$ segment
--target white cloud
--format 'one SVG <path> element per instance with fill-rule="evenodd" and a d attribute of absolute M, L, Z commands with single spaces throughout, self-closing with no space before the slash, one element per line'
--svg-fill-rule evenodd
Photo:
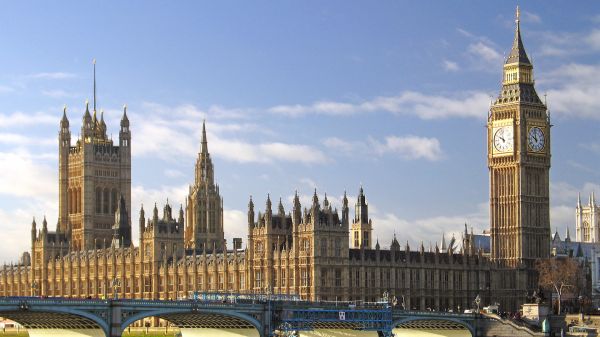
<path fill-rule="evenodd" d="M 548 31 L 532 32 L 532 33 L 541 44 L 539 55 L 543 56 L 566 57 L 572 58 L 575 56 L 597 53 L 600 49 L 600 29 L 596 28 L 583 32 Z"/>
<path fill-rule="evenodd" d="M 76 96 L 72 94 L 60 89 L 55 89 L 53 90 L 42 90 L 42 94 L 45 96 L 47 96 L 53 98 L 63 98 L 72 97 Z"/>
<path fill-rule="evenodd" d="M 57 145 L 58 141 L 53 138 L 38 138 L 30 136 L 25 136 L 21 134 L 4 132 L 0 132 L 0 144 L 5 144 L 23 146 L 27 146 L 31 145 L 36 146 L 48 146 Z"/>
<path fill-rule="evenodd" d="M 178 170 L 172 169 L 166 169 L 164 172 L 164 174 L 168 177 L 172 178 L 176 178 L 185 176 L 184 173 Z"/>
<path fill-rule="evenodd" d="M 242 211 L 233 209 L 224 209 L 224 214 L 223 216 L 225 237 L 227 241 L 228 247 L 231 248 L 233 238 L 242 238 L 243 242 L 246 242 L 247 237 L 248 233 L 247 215 L 246 211 Z"/>
<path fill-rule="evenodd" d="M 500 65 L 503 59 L 502 55 L 491 46 L 483 42 L 479 41 L 480 42 L 473 43 L 469 45 L 467 51 L 471 54 L 476 58 L 482 59 L 485 63 L 493 65 Z"/>
<path fill-rule="evenodd" d="M 142 105 L 142 110 L 150 115 L 169 116 L 180 116 L 186 119 L 190 118 L 200 124 L 204 118 L 212 120 L 217 119 L 240 119 L 249 118 L 254 113 L 254 109 L 238 108 L 227 108 L 220 105 L 211 105 L 208 109 L 204 110 L 192 104 L 181 104 L 173 107 L 153 102 L 144 102 Z"/>
<path fill-rule="evenodd" d="M 48 165 L 38 157 L 35 156 L 23 149 L 18 149 L 13 152 L 0 152 L 0 194 L 17 197 L 23 197 L 32 198 L 40 200 L 54 200 L 58 193 L 56 182 L 57 180 L 57 171 L 54 166 Z"/>
<path fill-rule="evenodd" d="M 24 113 L 25 112 L 15 112 L 11 114 L 1 113 L 0 111 L 0 128 L 11 127 L 11 128 L 31 125 L 48 124 L 54 124 L 58 126 L 58 121 L 57 116 L 55 116 L 46 112 Z"/>
<path fill-rule="evenodd" d="M 530 23 L 535 23 L 535 24 L 539 23 L 543 22 L 542 21 L 541 17 L 537 14 L 531 12 L 525 11 L 522 12 L 523 16 L 522 17 L 523 21 Z"/>
<path fill-rule="evenodd" d="M 600 154 L 600 143 L 594 142 L 592 143 L 587 143 L 577 144 L 581 147 L 588 150 L 593 153 L 598 154 Z"/>
<path fill-rule="evenodd" d="M 132 114 L 130 120 L 134 121 L 134 130 L 137 139 L 144 140 L 133 145 L 133 155 L 158 157 L 164 160 L 170 160 L 173 156 L 182 155 L 188 157 L 196 157 L 199 150 L 201 135 L 201 123 L 195 115 L 195 110 L 188 110 L 188 114 L 168 114 L 170 118 L 146 114 L 142 115 Z M 242 163 L 271 163 L 281 161 L 308 164 L 319 164 L 327 162 L 325 155 L 319 150 L 311 146 L 300 144 L 292 144 L 280 142 L 264 142 L 256 144 L 239 139 L 226 137 L 225 132 L 235 131 L 237 135 L 243 130 L 249 131 L 250 127 L 246 127 L 235 124 L 207 123 L 207 135 L 209 142 L 209 147 L 212 155 L 231 161 Z"/>
<path fill-rule="evenodd" d="M 35 155 L 22 148 L 18 148 L 11 152 L 0 152 L 0 194 L 7 200 L 0 209 L 0 219 L 4 219 L 0 225 L 4 237 L 17 238 L 28 238 L 23 240 L 5 240 L 0 247 L 0 255 L 16 262 L 20 254 L 30 248 L 29 231 L 32 218 L 36 217 L 38 225 L 41 226 L 42 219 L 46 214 L 49 230 L 54 230 L 58 214 L 58 197 L 57 172 L 55 166 L 48 163 L 49 154 Z"/>
<path fill-rule="evenodd" d="M 42 72 L 33 74 L 27 76 L 28 78 L 39 79 L 66 79 L 73 78 L 77 77 L 77 75 L 72 73 L 64 72 Z"/>
<path fill-rule="evenodd" d="M 392 154 L 408 160 L 412 160 L 423 159 L 433 161 L 438 160 L 442 158 L 442 153 L 441 146 L 438 139 L 409 135 L 405 136 L 387 136 L 383 141 L 370 137 L 365 141 L 349 141 L 334 137 L 327 138 L 323 142 L 324 145 L 337 153 L 348 156 L 356 156 L 360 154 L 365 154 L 381 156 Z"/>
<path fill-rule="evenodd" d="M 547 98 L 550 111 L 554 116 L 596 119 L 600 118 L 598 112 L 600 109 L 600 101 L 596 99 L 600 94 L 600 82 L 597 81 L 600 75 L 600 65 L 581 64 L 571 63 L 560 67 L 548 73 L 541 79 L 540 83 L 551 87 L 547 92 Z"/>
<path fill-rule="evenodd" d="M 0 85 L 0 93 L 11 93 L 15 91 L 14 88 L 8 86 L 2 85 Z"/>
<path fill-rule="evenodd" d="M 318 185 L 317 184 L 313 179 L 304 177 L 306 178 L 302 178 L 299 180 L 301 184 L 308 186 L 311 189 L 317 189 Z"/>
<path fill-rule="evenodd" d="M 445 70 L 451 72 L 455 72 L 459 70 L 459 67 L 457 63 L 449 60 L 443 60 L 443 66 Z"/>
<path fill-rule="evenodd" d="M 363 152 L 365 149 L 364 143 L 358 142 L 352 142 L 341 139 L 337 137 L 326 138 L 323 142 L 325 146 L 342 154 L 349 155 L 354 153 Z"/>
<path fill-rule="evenodd" d="M 371 139 L 370 141 L 375 151 L 381 155 L 389 153 L 396 154 L 403 158 L 412 160 L 415 159 L 424 159 L 434 161 L 441 159 L 442 155 L 441 147 L 439 141 L 435 138 L 431 138 L 412 136 L 399 137 L 395 136 L 387 136 L 384 143 Z"/>
<path fill-rule="evenodd" d="M 281 105 L 268 109 L 271 113 L 287 115 L 293 117 L 309 114 L 342 115 L 376 112 L 386 112 L 405 115 L 413 115 L 423 119 L 440 119 L 456 117 L 469 118 L 485 118 L 489 105 L 490 97 L 484 92 L 464 92 L 446 96 L 438 95 L 429 95 L 412 91 L 406 91 L 396 96 L 382 96 L 356 104 L 337 102 L 318 102 L 308 105 Z"/>

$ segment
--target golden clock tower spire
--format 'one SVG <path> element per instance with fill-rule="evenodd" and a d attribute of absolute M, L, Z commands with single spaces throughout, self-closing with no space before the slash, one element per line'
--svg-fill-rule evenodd
<path fill-rule="evenodd" d="M 515 289 L 533 289 L 537 287 L 536 278 L 529 273 L 533 268 L 536 259 L 548 257 L 550 248 L 549 180 L 550 158 L 550 125 L 546 106 L 539 98 L 534 87 L 533 68 L 525 50 L 521 36 L 519 14 L 517 7 L 515 36 L 511 50 L 503 66 L 503 81 L 499 96 L 492 104 L 487 124 L 488 132 L 488 161 L 490 185 L 490 220 L 492 247 L 491 257 L 502 266 L 523 270 L 527 276 L 516 277 L 511 281 L 504 281 L 514 283 Z"/>

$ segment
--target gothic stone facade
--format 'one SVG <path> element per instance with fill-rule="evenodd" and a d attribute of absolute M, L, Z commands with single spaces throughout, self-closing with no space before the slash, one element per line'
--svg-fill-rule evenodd
<path fill-rule="evenodd" d="M 25 253 L 19 263 L 3 267 L 0 273 L 0 296 L 19 296 L 102 297 L 117 292 L 121 298 L 174 298 L 187 297 L 190 291 L 291 294 L 310 300 L 375 301 L 386 291 L 407 309 L 458 310 L 473 307 L 473 300 L 478 294 L 484 303 L 499 302 L 505 310 L 518 310 L 527 291 L 536 288 L 530 265 L 536 259 L 548 256 L 550 243 L 548 206 L 549 124 L 546 110 L 534 90 L 532 68 L 523 47 L 517 22 L 514 44 L 504 68 L 504 80 L 500 96 L 490 111 L 488 127 L 492 253 L 487 257 L 468 240 L 463 241 L 462 250 L 431 248 L 426 252 L 422 243 L 417 251 L 411 251 L 408 243 L 402 248 L 395 236 L 385 249 L 377 242 L 373 250 L 373 222 L 368 216 L 368 207 L 362 186 L 356 199 L 354 219 L 350 224 L 348 200 L 344 194 L 340 215 L 326 197 L 320 202 L 316 190 L 311 204 L 303 208 L 297 195 L 288 214 L 280 200 L 275 212 L 268 195 L 264 211 L 256 213 L 251 198 L 248 207 L 248 238 L 246 249 L 241 249 L 237 238 L 235 247 L 227 247 L 223 233 L 223 204 L 215 178 L 203 124 L 201 146 L 196 163 L 194 184 L 190 187 L 185 209 L 181 207 L 176 217 L 170 205 L 165 205 L 160 216 L 157 205 L 148 219 L 142 206 L 139 217 L 140 238 L 137 248 L 132 244 L 130 208 L 131 174 L 129 121 L 124 110 L 118 147 L 106 138 L 106 124 L 91 116 L 86 106 L 81 136 L 72 148 L 66 112 L 60 125 L 60 214 L 56 232 L 50 232 L 45 218 L 39 231 L 34 220 L 31 232 L 32 254 Z"/>

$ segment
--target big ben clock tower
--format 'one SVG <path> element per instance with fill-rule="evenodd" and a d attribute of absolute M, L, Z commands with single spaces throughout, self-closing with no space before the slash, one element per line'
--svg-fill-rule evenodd
<path fill-rule="evenodd" d="M 520 270 L 524 272 L 522 277 L 500 282 L 515 289 L 533 289 L 537 287 L 536 278 L 532 272 L 536 259 L 549 257 L 550 247 L 549 182 L 550 156 L 550 122 L 546 107 L 537 94 L 534 86 L 533 67 L 525 51 L 521 37 L 519 21 L 519 10 L 517 7 L 516 30 L 513 45 L 504 65 L 501 91 L 496 101 L 492 104 L 488 118 L 487 128 L 488 134 L 488 162 L 490 182 L 490 219 L 492 248 L 491 257 L 501 266 Z"/>

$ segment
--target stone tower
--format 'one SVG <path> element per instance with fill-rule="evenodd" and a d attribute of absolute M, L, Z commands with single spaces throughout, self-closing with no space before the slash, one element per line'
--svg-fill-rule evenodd
<path fill-rule="evenodd" d="M 372 223 L 368 216 L 368 207 L 362 186 L 361 185 L 355 206 L 355 218 L 351 228 L 351 241 L 352 243 L 351 248 L 360 248 L 371 249 L 372 243 Z"/>
<path fill-rule="evenodd" d="M 205 250 L 211 251 L 215 248 L 220 252 L 224 246 L 223 215 L 223 201 L 219 193 L 219 186 L 214 183 L 214 170 L 212 162 L 207 146 L 207 141 L 205 125 L 203 121 L 202 132 L 201 150 L 198 156 L 195 167 L 195 178 L 194 185 L 189 187 L 189 193 L 187 198 L 186 211 L 185 245 L 186 249 L 193 249 L 199 252 Z"/>
<path fill-rule="evenodd" d="M 517 7 L 516 31 L 512 48 L 504 66 L 502 87 L 498 99 L 492 104 L 488 120 L 488 163 L 490 178 L 490 218 L 492 245 L 492 258 L 501 264 L 512 267 L 526 266 L 531 268 L 536 259 L 548 257 L 550 247 L 549 181 L 550 157 L 550 121 L 546 106 L 539 98 L 534 88 L 533 67 L 525 51 L 520 33 L 519 12 Z"/>
<path fill-rule="evenodd" d="M 516 28 L 513 45 L 504 65 L 502 87 L 498 98 L 492 103 L 487 123 L 488 159 L 490 186 L 490 206 L 491 258 L 503 272 L 496 273 L 492 282 L 492 289 L 497 300 L 505 310 L 517 310 L 526 300 L 526 295 L 538 287 L 538 281 L 534 266 L 537 259 L 549 257 L 550 247 L 549 179 L 550 159 L 550 122 L 546 106 L 539 98 L 534 88 L 533 67 L 525 51 L 520 33 L 519 12 L 517 7 Z"/>
<path fill-rule="evenodd" d="M 83 118 L 80 136 L 75 145 L 71 146 L 71 135 L 65 107 L 60 125 L 59 140 L 59 222 L 57 228 L 57 233 L 68 233 L 72 250 L 83 250 L 97 248 L 95 242 L 111 241 L 114 218 L 119 202 L 119 195 L 123 196 L 126 208 L 131 210 L 131 135 L 125 106 L 119 136 L 119 145 L 115 146 L 112 139 L 107 136 L 107 129 L 102 110 L 98 120 L 97 115 L 95 97 L 95 75 L 94 78 L 94 101 L 92 115 L 87 101 Z M 129 217 L 126 222 L 131 223 Z"/>

